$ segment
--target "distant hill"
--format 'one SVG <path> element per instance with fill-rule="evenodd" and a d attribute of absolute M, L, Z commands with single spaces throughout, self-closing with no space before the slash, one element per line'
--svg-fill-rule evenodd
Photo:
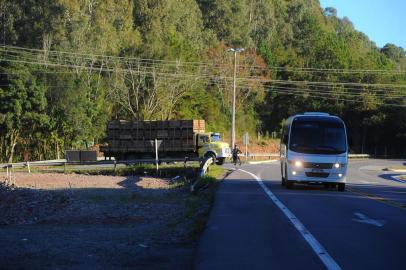
<path fill-rule="evenodd" d="M 406 156 L 406 57 L 403 49 L 391 43 L 379 49 L 365 34 L 356 30 L 348 18 L 338 18 L 334 8 L 322 9 L 318 0 L 238 0 L 231 1 L 187 0 L 118 0 L 114 1 L 68 0 L 13 1 L 7 0 L 3 2 L 3 13 L 1 43 L 7 46 L 0 49 L 0 149 L 2 161 L 22 159 L 24 151 L 29 151 L 32 159 L 52 158 L 69 148 L 83 148 L 103 140 L 109 119 L 182 119 L 205 118 L 210 129 L 229 134 L 234 54 L 226 50 L 230 47 L 243 47 L 246 51 L 238 53 L 237 88 L 237 136 L 248 130 L 251 134 L 278 134 L 282 123 L 289 115 L 305 111 L 324 111 L 341 116 L 347 124 L 352 151 L 379 155 Z"/>

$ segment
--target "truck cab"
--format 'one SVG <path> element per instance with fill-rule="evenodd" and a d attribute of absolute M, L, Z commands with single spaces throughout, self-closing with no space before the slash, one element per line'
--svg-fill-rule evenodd
<path fill-rule="evenodd" d="M 216 162 L 219 165 L 223 164 L 225 159 L 231 157 L 231 151 L 228 143 L 222 141 L 220 133 L 206 132 L 208 133 L 197 133 L 197 152 L 199 157 L 212 157 Z"/>

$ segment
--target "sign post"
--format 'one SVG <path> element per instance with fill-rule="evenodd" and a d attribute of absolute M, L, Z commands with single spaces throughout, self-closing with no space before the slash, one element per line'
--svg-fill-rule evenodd
<path fill-rule="evenodd" d="M 249 140 L 249 136 L 248 132 L 245 132 L 244 136 L 243 137 L 243 142 L 245 146 L 245 160 L 249 159 L 248 158 L 248 148 Z"/>
<path fill-rule="evenodd" d="M 150 144 L 151 144 L 151 148 L 149 149 L 155 149 L 155 158 L 156 170 L 157 174 L 159 170 L 159 161 L 158 150 L 162 142 L 162 140 L 155 139 L 153 140 L 149 140 Z M 152 148 L 153 147 L 155 148 Z"/>
<path fill-rule="evenodd" d="M 159 160 L 158 153 L 158 141 L 159 140 L 155 139 L 155 157 L 156 169 L 157 175 L 159 170 L 159 166 L 158 162 L 159 164 L 158 158 Z"/>

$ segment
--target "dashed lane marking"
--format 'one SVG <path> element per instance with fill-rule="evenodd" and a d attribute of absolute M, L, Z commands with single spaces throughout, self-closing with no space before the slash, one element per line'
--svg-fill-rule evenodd
<path fill-rule="evenodd" d="M 350 186 L 351 187 L 347 187 L 347 190 L 351 192 L 368 198 L 385 204 L 391 206 L 399 208 L 405 210 L 406 208 L 406 204 L 401 202 L 396 202 L 398 201 L 388 199 L 378 195 L 365 192 L 363 192 L 357 189 Z"/>
<path fill-rule="evenodd" d="M 364 214 L 356 212 L 354 214 L 357 218 L 352 220 L 361 223 L 363 223 L 376 226 L 379 227 L 383 227 L 386 222 L 383 220 L 381 220 L 373 219 L 369 217 Z"/>
<path fill-rule="evenodd" d="M 250 175 L 255 179 L 265 192 L 268 196 L 278 207 L 285 215 L 294 226 L 299 232 L 305 240 L 310 246 L 316 254 L 326 267 L 327 269 L 332 270 L 342 269 L 328 253 L 327 251 L 316 239 L 305 227 L 300 221 L 266 186 L 262 180 L 256 175 L 248 171 L 242 169 L 238 169 L 241 171 Z"/>

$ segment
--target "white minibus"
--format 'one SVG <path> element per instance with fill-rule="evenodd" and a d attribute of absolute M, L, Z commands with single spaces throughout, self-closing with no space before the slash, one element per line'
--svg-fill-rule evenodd
<path fill-rule="evenodd" d="M 300 114 L 289 117 L 283 126 L 280 148 L 280 156 L 282 180 L 282 184 L 288 188 L 292 188 L 295 183 L 318 184 L 324 184 L 325 186 L 336 187 L 340 191 L 345 191 L 346 175 L 348 160 L 348 147 L 346 129 L 344 122 L 339 117 L 330 115 L 326 113 L 308 112 L 309 113 Z"/>

